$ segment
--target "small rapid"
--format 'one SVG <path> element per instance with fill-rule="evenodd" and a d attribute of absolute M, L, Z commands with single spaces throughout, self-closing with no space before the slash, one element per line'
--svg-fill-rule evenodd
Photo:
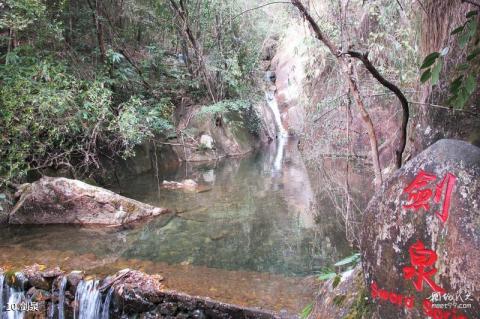
<path fill-rule="evenodd" d="M 98 288 L 99 284 L 99 280 L 90 280 L 86 281 L 81 281 L 78 286 L 75 297 L 76 304 L 76 308 L 74 314 L 74 319 L 95 319 L 100 317 L 100 313 L 102 304 L 101 294 Z"/>
<path fill-rule="evenodd" d="M 4 283 L 4 274 L 0 272 L 0 319 L 4 318 L 3 317 L 3 301 Z"/>
<path fill-rule="evenodd" d="M 109 319 L 110 315 L 110 305 L 112 297 L 113 291 L 114 293 L 114 289 L 115 288 L 111 287 L 108 292 L 103 304 L 102 309 L 101 319 Z"/>
<path fill-rule="evenodd" d="M 284 127 L 282 121 L 280 112 L 274 90 L 268 89 L 265 94 L 266 101 L 271 111 L 272 111 L 275 123 L 277 140 L 276 153 L 275 158 L 273 163 L 273 167 L 274 171 L 280 171 L 282 168 L 282 164 L 284 155 L 285 147 L 287 143 L 288 137 L 288 132 Z M 270 71 L 265 74 L 265 79 L 268 84 L 275 84 L 274 81 L 275 77 Z"/>
<path fill-rule="evenodd" d="M 60 319 L 64 319 L 65 317 L 64 313 L 65 299 L 65 293 L 67 282 L 67 276 L 63 276 L 61 281 L 59 285 L 58 307 L 58 318 Z"/>
<path fill-rule="evenodd" d="M 21 304 L 26 302 L 25 294 L 24 291 L 13 288 L 9 288 L 9 296 L 8 300 L 7 305 L 11 307 L 14 307 L 14 309 L 6 309 L 9 311 L 6 311 L 8 319 L 23 319 L 24 317 L 25 312 L 19 309 L 19 308 Z"/>

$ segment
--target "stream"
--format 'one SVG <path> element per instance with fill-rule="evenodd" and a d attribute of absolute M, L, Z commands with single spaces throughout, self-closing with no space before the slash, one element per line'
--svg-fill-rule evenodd
<path fill-rule="evenodd" d="M 231 158 L 208 164 L 184 164 L 175 169 L 157 173 L 151 172 L 126 179 L 110 188 L 121 194 L 153 205 L 172 209 L 175 213 L 164 215 L 140 226 L 122 229 L 57 225 L 12 227 L 2 228 L 0 234 L 0 266 L 6 269 L 16 269 L 37 263 L 49 266 L 58 266 L 65 271 L 82 270 L 93 277 L 108 275 L 125 268 L 138 269 L 148 273 L 160 273 L 164 278 L 165 287 L 194 295 L 207 296 L 225 302 L 295 314 L 313 300 L 318 284 L 313 275 L 353 252 L 345 237 L 344 228 L 333 211 L 331 199 L 322 192 L 326 186 L 324 180 L 307 169 L 297 147 L 298 141 L 285 136 L 283 141 L 241 159 Z M 194 179 L 201 187 L 201 192 L 187 192 L 159 188 L 159 180 L 181 180 L 186 178 Z M 342 164 L 330 160 L 322 167 L 336 175 Z M 21 298 L 18 293 L 12 291 L 8 298 Z M 365 194 L 364 186 L 358 186 L 357 194 Z M 101 313 L 100 306 L 95 302 L 94 312 Z M 365 172 L 360 169 L 359 181 Z"/>

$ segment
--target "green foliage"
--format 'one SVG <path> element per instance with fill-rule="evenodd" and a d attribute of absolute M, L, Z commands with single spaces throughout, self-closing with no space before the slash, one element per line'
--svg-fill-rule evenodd
<path fill-rule="evenodd" d="M 318 280 L 323 281 L 328 280 L 334 278 L 333 285 L 334 289 L 337 286 L 341 279 L 342 275 L 330 267 L 322 268 L 322 270 L 317 278 Z M 354 268 L 360 261 L 360 256 L 361 257 L 359 253 L 355 253 L 335 263 L 333 267 L 342 268 L 348 265 L 347 269 L 349 270 Z"/>
<path fill-rule="evenodd" d="M 126 156 L 132 154 L 133 146 L 152 136 L 170 128 L 171 103 L 162 100 L 153 106 L 138 96 L 133 96 L 117 108 L 112 103 L 112 91 L 101 78 L 93 81 L 81 81 L 70 75 L 66 66 L 49 58 L 39 58 L 28 55 L 21 51 L 15 51 L 15 62 L 0 66 L 0 121 L 2 125 L 0 129 L 0 182 L 4 183 L 18 177 L 24 176 L 31 169 L 50 166 L 67 166 L 74 170 L 82 168 L 86 169 L 93 165 L 98 165 L 98 157 L 101 152 L 112 155 Z"/>
<path fill-rule="evenodd" d="M 246 100 L 223 100 L 223 101 L 202 107 L 200 111 L 195 115 L 202 119 L 209 119 L 214 121 L 220 116 L 225 124 L 234 128 L 242 126 L 248 129 L 251 134 L 256 135 L 260 132 L 261 126 L 261 118 L 251 102 Z"/>
<path fill-rule="evenodd" d="M 171 135 L 175 105 L 187 103 L 204 105 L 210 99 L 195 51 L 186 35 L 178 27 L 177 18 L 168 1 L 133 0 L 102 2 L 99 9 L 92 8 L 84 1 L 6 0 L 0 3 L 0 29 L 7 30 L 0 37 L 0 174 L 2 183 L 24 177 L 29 170 L 47 167 L 67 167 L 78 173 L 87 172 L 89 168 L 99 165 L 99 154 L 123 156 L 131 155 L 135 145 L 157 134 Z M 236 17 L 241 12 L 261 1 L 208 0 L 197 2 L 185 1 L 189 25 L 197 38 L 209 74 L 217 92 L 215 101 L 223 101 L 219 105 L 207 106 L 202 113 L 221 116 L 225 123 L 234 127 L 244 126 L 253 134 L 258 134 L 262 125 L 257 110 L 245 98 L 251 98 L 258 75 L 259 53 L 266 35 L 270 33 L 272 25 L 279 26 L 279 11 L 269 17 L 269 10 L 255 10 Z M 105 59 L 99 54 L 105 50 Z M 100 34 L 104 45 L 100 46 Z"/>
<path fill-rule="evenodd" d="M 409 14 L 400 10 L 396 1 L 382 0 L 376 0 L 374 1 L 364 2 L 368 7 L 370 19 L 378 24 L 372 32 L 369 32 L 367 44 L 362 42 L 357 44 L 358 47 L 365 47 L 365 51 L 369 52 L 371 57 L 375 58 L 375 65 L 381 74 L 387 74 L 398 81 L 404 86 L 412 84 L 416 78 L 417 75 L 415 66 L 417 58 L 417 46 L 415 38 L 411 35 L 415 33 L 412 26 L 404 23 L 402 15 Z"/>
<path fill-rule="evenodd" d="M 323 281 L 331 279 L 337 276 L 337 273 L 332 271 L 328 271 L 330 272 L 322 272 L 318 277 L 317 276 L 318 280 Z"/>
<path fill-rule="evenodd" d="M 40 17 L 44 15 L 46 8 L 42 1 L 36 0 L 6 0 L 4 4 L 6 8 L 4 9 L 3 14 L 0 15 L 0 29 L 5 28 L 13 29 L 18 31 L 23 30 L 34 23 Z"/>
<path fill-rule="evenodd" d="M 307 319 L 309 317 L 313 310 L 313 309 L 314 304 L 312 303 L 314 302 L 310 303 L 302 309 L 301 313 L 300 314 L 300 319 Z"/>
<path fill-rule="evenodd" d="M 465 48 L 470 44 L 465 63 L 457 64 L 457 72 L 460 73 L 450 84 L 450 96 L 447 102 L 450 105 L 461 109 L 466 104 L 470 97 L 475 91 L 477 85 L 475 68 L 473 66 L 477 64 L 476 58 L 480 52 L 479 42 L 477 36 L 478 23 L 477 20 L 478 11 L 471 11 L 466 14 L 466 20 L 464 24 L 454 29 L 451 33 L 452 36 L 456 36 L 460 48 Z M 420 69 L 425 69 L 420 78 L 421 82 L 424 83 L 430 80 L 432 85 L 438 84 L 440 78 L 440 74 L 444 63 L 444 59 L 450 49 L 447 47 L 440 52 L 434 52 L 425 57 Z"/>
<path fill-rule="evenodd" d="M 354 254 L 343 259 L 335 263 L 335 264 L 333 265 L 337 267 L 351 264 L 356 265 L 360 260 L 360 254 L 358 253 L 354 253 Z"/>

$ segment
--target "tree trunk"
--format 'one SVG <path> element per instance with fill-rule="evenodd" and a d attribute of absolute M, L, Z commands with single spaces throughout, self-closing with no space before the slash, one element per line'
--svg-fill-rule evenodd
<path fill-rule="evenodd" d="M 90 0 L 87 0 L 89 6 L 92 11 L 92 16 L 95 27 L 98 44 L 102 63 L 106 63 L 106 51 L 104 38 L 103 27 L 99 17 L 100 15 L 100 6 L 99 1 L 103 1 L 101 0 L 95 0 L 95 6 L 93 6 Z"/>
<path fill-rule="evenodd" d="M 195 54 L 197 61 L 199 70 L 205 85 L 213 102 L 216 103 L 217 99 L 215 86 L 209 73 L 207 69 L 202 50 L 202 48 L 198 42 L 189 24 L 186 9 L 184 5 L 183 0 L 180 0 L 179 6 L 174 0 L 170 0 L 170 4 L 176 15 L 179 23 L 179 27 L 181 31 L 184 35 L 190 44 Z"/>
<path fill-rule="evenodd" d="M 354 74 L 354 69 L 345 56 L 337 49 L 336 45 L 327 38 L 320 29 L 318 25 L 303 4 L 298 0 L 291 0 L 292 3 L 300 12 L 306 21 L 307 20 L 313 31 L 317 39 L 324 43 L 332 54 L 336 57 L 341 67 L 346 80 L 349 85 L 350 91 L 354 98 L 357 107 L 360 113 L 367 130 L 370 142 L 372 161 L 374 169 L 375 179 L 374 183 L 377 190 L 383 182 L 379 160 L 378 147 L 374 126 L 368 112 L 365 107 L 363 100 L 359 92 L 358 86 Z"/>

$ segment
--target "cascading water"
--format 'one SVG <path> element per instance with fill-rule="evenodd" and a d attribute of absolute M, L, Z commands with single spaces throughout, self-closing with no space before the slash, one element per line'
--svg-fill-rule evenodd
<path fill-rule="evenodd" d="M 109 319 L 110 312 L 109 312 L 111 300 L 114 289 L 115 288 L 111 287 L 106 297 L 102 307 L 102 312 L 101 319 Z"/>
<path fill-rule="evenodd" d="M 272 111 L 274 116 L 275 123 L 279 137 L 287 137 L 288 135 L 287 131 L 285 129 L 282 124 L 280 112 L 278 106 L 277 100 L 276 100 L 274 92 L 270 91 L 269 91 L 267 92 L 266 93 L 266 98 L 268 105 Z"/>
<path fill-rule="evenodd" d="M 58 318 L 60 319 L 64 319 L 64 311 L 65 297 L 65 293 L 67 282 L 67 276 L 63 276 L 59 286 L 58 308 Z"/>
<path fill-rule="evenodd" d="M 3 294 L 4 288 L 3 290 L 4 284 L 4 274 L 2 273 L 0 273 L 0 319 L 4 318 L 3 317 Z"/>
<path fill-rule="evenodd" d="M 54 318 L 55 310 L 55 306 L 53 301 L 54 291 L 55 289 L 53 283 L 52 285 L 52 289 L 51 293 L 52 297 L 52 302 L 48 311 L 48 319 L 52 319 Z"/>
<path fill-rule="evenodd" d="M 100 317 L 100 312 L 102 303 L 100 290 L 98 290 L 99 280 L 90 280 L 88 281 L 81 281 L 78 286 L 76 293 L 75 298 L 77 305 L 75 312 L 74 319 L 96 319 Z"/>
<path fill-rule="evenodd" d="M 18 272 L 14 274 L 16 282 L 20 283 L 20 288 L 10 287 L 6 284 L 3 290 L 6 292 L 6 297 L 7 302 L 5 306 L 5 310 L 3 314 L 2 318 L 11 319 L 23 319 L 26 312 L 21 310 L 21 306 L 27 302 L 25 294 L 24 286 L 26 279 L 23 273 Z"/>
<path fill-rule="evenodd" d="M 8 306 L 16 308 L 14 309 L 8 309 L 8 311 L 6 311 L 8 319 L 23 319 L 24 317 L 24 311 L 19 310 L 18 308 L 21 304 L 25 302 L 25 296 L 24 291 L 15 289 L 16 288 L 10 288 L 9 291 Z"/>
<path fill-rule="evenodd" d="M 275 95 L 273 91 L 267 91 L 266 94 L 266 100 L 269 107 L 271 109 L 274 116 L 275 124 L 277 131 L 277 149 L 273 167 L 277 171 L 282 168 L 282 163 L 284 154 L 284 150 L 286 142 L 288 137 L 288 133 L 283 126 L 281 119 L 280 113 Z"/>

